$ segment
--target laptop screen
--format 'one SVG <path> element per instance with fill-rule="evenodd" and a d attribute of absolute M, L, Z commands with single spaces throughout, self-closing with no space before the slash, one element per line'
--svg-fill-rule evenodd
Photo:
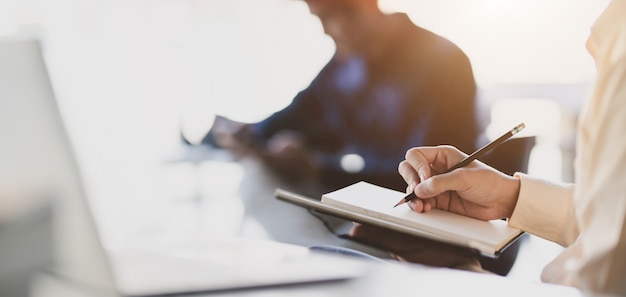
<path fill-rule="evenodd" d="M 0 38 L 0 188 L 19 188 L 37 191 L 41 195 L 52 196 L 54 203 L 54 271 L 63 277 L 82 286 L 113 293 L 112 278 L 96 230 L 81 183 L 78 167 L 72 153 L 72 149 L 54 97 L 53 89 L 46 69 L 40 45 L 35 39 L 25 38 Z"/>

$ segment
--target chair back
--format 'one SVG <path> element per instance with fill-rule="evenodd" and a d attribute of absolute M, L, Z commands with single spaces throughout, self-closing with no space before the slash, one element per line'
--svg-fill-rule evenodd
<path fill-rule="evenodd" d="M 531 152 L 536 143 L 536 136 L 526 136 L 524 137 L 520 137 L 512 138 L 503 143 L 499 146 L 488 153 L 484 157 L 480 158 L 481 161 L 493 167 L 506 174 L 511 175 L 517 172 L 521 172 L 528 173 L 528 165 Z"/>

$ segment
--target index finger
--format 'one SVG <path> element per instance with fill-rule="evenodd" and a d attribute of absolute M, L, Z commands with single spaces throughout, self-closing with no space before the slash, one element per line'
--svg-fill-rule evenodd
<path fill-rule="evenodd" d="M 414 172 L 416 172 L 420 180 L 423 181 L 429 178 L 438 172 L 443 172 L 467 156 L 455 147 L 446 145 L 440 146 L 417 147 L 408 150 L 405 156 L 406 162 L 412 167 Z M 404 171 L 410 177 L 411 172 L 405 168 Z"/>

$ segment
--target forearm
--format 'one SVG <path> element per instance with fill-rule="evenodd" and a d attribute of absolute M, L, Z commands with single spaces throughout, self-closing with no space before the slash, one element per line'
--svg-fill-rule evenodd
<path fill-rule="evenodd" d="M 546 239 L 557 243 L 563 246 L 567 246 L 573 243 L 577 237 L 579 232 L 574 213 L 573 200 L 574 184 L 560 184 L 548 182 L 522 174 L 516 172 L 515 176 L 520 179 L 521 183 L 519 196 L 514 210 L 509 222 L 511 226 Z"/>

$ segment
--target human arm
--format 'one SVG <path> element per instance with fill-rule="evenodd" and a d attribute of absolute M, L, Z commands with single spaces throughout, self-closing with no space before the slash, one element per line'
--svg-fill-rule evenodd
<path fill-rule="evenodd" d="M 510 225 L 565 246 L 571 244 L 576 238 L 578 234 L 572 202 L 574 188 L 572 184 L 550 182 L 518 173 L 513 177 L 499 172 L 488 166 L 476 161 L 466 167 L 455 170 L 447 174 L 438 175 L 437 172 L 443 171 L 457 162 L 460 153 L 451 147 L 427 147 L 413 149 L 407 152 L 406 159 L 399 167 L 399 171 L 409 185 L 413 185 L 416 195 L 421 198 L 410 201 L 409 206 L 416 211 L 421 212 L 436 208 L 454 212 L 476 218 L 486 220 L 509 218 Z"/>
<path fill-rule="evenodd" d="M 221 126 L 216 122 L 212 131 L 213 137 L 219 146 L 229 151 L 236 156 L 241 158 L 246 157 L 252 157 L 262 162 L 280 176 L 291 179 L 298 179 L 315 177 L 317 174 L 317 164 L 311 152 L 306 148 L 304 140 L 300 134 L 294 131 L 279 131 L 272 135 L 267 139 L 262 139 L 254 130 L 254 124 L 246 124 L 227 121 L 221 121 Z"/>
<path fill-rule="evenodd" d="M 442 182 L 436 182 L 425 191 L 443 187 L 447 192 L 450 183 L 461 182 L 456 187 L 461 188 L 459 197 L 467 197 L 472 198 L 472 194 L 480 198 L 489 196 L 491 191 L 505 193 L 499 189 L 507 186 L 493 186 L 499 183 L 506 183 L 509 181 L 503 182 L 497 180 L 505 175 L 499 172 L 495 172 L 495 178 L 491 177 L 494 170 L 479 162 L 473 162 L 477 163 L 461 169 L 472 169 L 463 174 L 465 180 L 451 180 L 446 187 L 446 181 Z M 379 232 L 379 238 L 370 238 L 370 242 L 373 242 L 394 253 L 399 253 L 399 257 L 412 261 L 425 264 L 425 261 L 431 260 L 425 251 L 418 253 L 413 252 L 410 248 L 412 244 L 417 244 L 416 248 L 425 246 L 425 244 L 410 236 L 405 236 L 403 249 L 390 243 L 392 242 L 384 232 Z M 436 155 L 428 152 L 436 151 L 434 152 L 442 151 L 436 158 L 443 163 L 439 165 L 434 161 L 426 161 L 425 164 L 433 164 L 433 166 L 427 166 L 426 169 L 434 174 L 438 174 L 442 169 L 438 168 L 447 168 L 456 163 L 465 156 L 452 147 L 432 147 L 428 148 L 415 148 L 412 153 L 416 153 Z M 461 208 L 466 212 L 456 211 L 458 213 L 476 216 L 483 215 L 484 209 L 489 210 L 492 208 L 497 209 L 497 198 L 495 202 L 478 200 L 474 201 L 462 201 L 465 205 Z M 433 207 L 437 207 L 452 211 L 455 207 L 454 201 L 450 202 L 449 197 L 443 197 L 446 199 L 437 201 L 436 197 L 433 204 L 420 204 L 417 210 L 422 211 L 430 210 Z M 495 214 L 487 214 L 488 217 L 478 217 L 484 219 L 494 219 L 510 216 L 499 214 L 502 212 L 495 212 Z M 470 188 L 475 185 L 486 185 L 487 187 L 477 187 L 477 191 L 471 191 Z M 446 256 L 452 259 L 459 257 L 451 254 L 461 251 L 451 251 L 450 255 Z M 545 218 L 539 218 L 537 226 L 546 221 Z M 543 198 L 550 198 L 536 195 L 537 201 L 542 201 Z M 447 158 L 445 151 L 451 151 L 452 157 Z M 416 169 L 411 174 L 419 177 L 420 175 Z M 412 160 L 411 153 L 407 153 L 407 160 Z M 369 229 L 371 226 L 359 226 L 360 229 Z M 428 173 L 422 173 L 422 176 L 427 180 Z M 508 209 L 507 213 L 512 213 L 511 207 L 504 207 Z M 439 247 L 431 245 L 432 249 L 439 249 Z M 548 210 L 543 211 L 548 213 L 547 217 L 551 217 Z M 534 192 L 528 190 L 527 194 L 533 194 Z M 472 179 L 472 175 L 477 175 L 476 179 Z M 509 176 L 507 179 L 513 179 L 513 183 L 515 178 Z M 556 208 L 558 214 L 559 207 Z M 426 160 L 434 160 L 434 158 Z M 554 193 L 555 191 L 546 193 Z M 420 257 L 422 255 L 427 257 Z"/>
<path fill-rule="evenodd" d="M 204 138 L 202 142 L 219 148 L 227 150 L 237 157 L 240 157 L 251 154 L 255 150 L 263 145 L 249 133 L 250 125 L 248 124 L 236 121 L 221 115 L 217 115 L 214 120 L 210 130 Z"/>
<path fill-rule="evenodd" d="M 567 246 L 573 243 L 576 239 L 579 233 L 574 212 L 573 197 L 575 188 L 573 184 L 552 182 L 544 180 L 521 173 L 514 174 L 520 181 L 521 185 L 516 206 L 509 220 L 509 225 L 546 239 L 557 243 L 563 246 Z"/>
<path fill-rule="evenodd" d="M 543 270 L 542 281 L 576 286 L 583 290 L 618 295 L 626 294 L 626 230 L 626 191 L 624 185 L 626 178 L 626 142 L 623 130 L 626 124 L 626 30 L 626 1 L 612 1 L 594 25 L 587 45 L 595 60 L 598 73 L 592 98 L 582 114 L 580 121 L 580 129 L 577 135 L 576 182 L 575 202 L 576 206 L 575 214 L 581 232 L 577 240 Z"/>
<path fill-rule="evenodd" d="M 410 149 L 406 154 L 406 159 L 400 163 L 398 170 L 408 185 L 408 191 L 414 191 L 419 199 L 414 199 L 408 203 L 411 208 L 418 212 L 429 211 L 432 207 L 484 220 L 490 220 L 510 217 L 517 201 L 520 184 L 519 180 L 498 171 L 476 160 L 467 166 L 444 174 L 440 174 L 456 164 L 468 155 L 451 146 L 438 146 L 436 147 L 421 147 Z"/>
<path fill-rule="evenodd" d="M 308 88 L 298 93 L 291 103 L 261 121 L 254 123 L 227 123 L 226 129 L 213 128 L 218 144 L 239 156 L 255 158 L 279 175 L 292 179 L 313 178 L 317 175 L 318 168 L 322 163 L 320 151 L 331 150 L 339 142 L 327 126 L 323 99 L 319 93 L 321 81 L 327 70 L 323 70 Z"/>

